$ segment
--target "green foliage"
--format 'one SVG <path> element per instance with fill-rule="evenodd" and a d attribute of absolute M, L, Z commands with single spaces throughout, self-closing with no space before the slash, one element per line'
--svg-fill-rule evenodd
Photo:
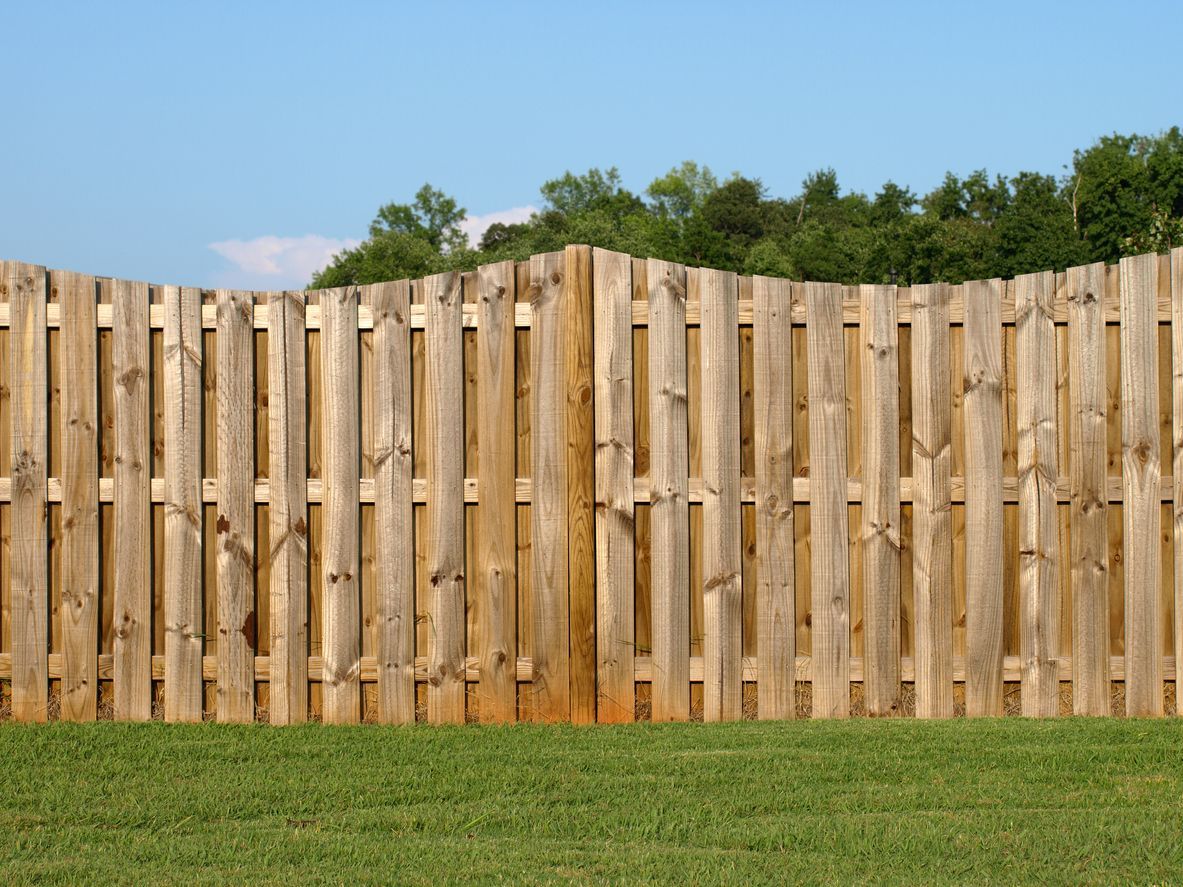
<path fill-rule="evenodd" d="M 770 196 L 760 180 L 736 174 L 720 182 L 708 167 L 687 160 L 649 184 L 642 197 L 625 188 L 617 168 L 568 172 L 541 185 L 542 209 L 525 223 L 491 225 L 473 250 L 459 227 L 466 214 L 454 199 L 425 184 L 412 203 L 381 206 L 364 244 L 340 254 L 311 281 L 314 288 L 413 277 L 561 249 L 567 243 L 585 243 L 630 254 L 747 273 L 848 283 L 897 281 L 902 284 L 1001 277 L 1095 261 L 1113 262 L 1125 254 L 1165 250 L 1183 243 L 1183 135 L 1177 127 L 1155 136 L 1109 135 L 1074 155 L 1071 171 L 1061 180 L 1039 172 L 1021 172 L 1011 178 L 977 170 L 962 178 L 950 171 L 936 188 L 922 196 L 890 180 L 871 198 L 859 192 L 843 193 L 834 169 L 816 170 L 803 180 L 799 194 L 786 198 Z"/>

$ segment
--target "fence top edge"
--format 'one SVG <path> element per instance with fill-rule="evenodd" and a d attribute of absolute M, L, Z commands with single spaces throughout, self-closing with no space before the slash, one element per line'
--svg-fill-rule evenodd
<path fill-rule="evenodd" d="M 220 292 L 272 297 L 293 292 L 320 295 L 330 293 L 342 293 L 352 290 L 358 296 L 364 290 L 394 285 L 412 285 L 436 278 L 445 279 L 452 275 L 478 274 L 485 269 L 496 269 L 516 260 L 506 259 L 479 265 L 467 271 L 454 269 L 418 278 L 404 278 L 360 284 L 352 283 L 330 288 L 283 288 L 256 290 L 232 287 L 214 287 L 156 283 L 56 268 L 14 259 L 0 259 L 0 277 L 9 278 L 22 274 L 45 275 L 48 284 L 50 277 L 61 276 L 91 280 L 98 286 L 118 284 L 148 287 L 152 291 L 168 288 L 193 289 L 212 296 Z M 1095 262 L 1069 267 L 1061 271 L 1046 270 L 1026 273 L 1009 278 L 1000 277 L 969 280 L 959 282 L 935 281 L 925 284 L 846 284 L 829 281 L 804 281 L 791 278 L 723 271 L 703 266 L 687 265 L 653 257 L 646 257 L 640 261 L 660 263 L 665 266 L 691 271 L 734 273 L 738 279 L 785 280 L 796 286 L 804 285 L 833 286 L 851 290 L 866 286 L 894 286 L 900 290 L 922 286 L 944 286 L 987 285 L 1020 281 L 1032 283 L 1050 276 L 1053 281 L 1067 275 L 1074 276 L 1101 268 L 1118 270 L 1143 263 L 1168 259 L 1174 263 L 1183 262 L 1183 245 L 1164 253 L 1146 253 L 1123 257 L 1114 263 Z M 533 255 L 523 262 L 563 259 L 571 248 L 587 249 L 593 258 L 597 255 L 636 258 L 627 253 L 581 244 L 571 244 L 561 250 Z"/>

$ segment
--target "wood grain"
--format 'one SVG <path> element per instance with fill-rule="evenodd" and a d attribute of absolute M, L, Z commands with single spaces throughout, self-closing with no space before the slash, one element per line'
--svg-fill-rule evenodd
<path fill-rule="evenodd" d="M 1105 289 L 1105 265 L 1101 263 L 1067 270 L 1069 317 L 1069 426 L 1070 448 L 1069 470 L 1072 490 L 1070 547 L 1071 552 L 1073 691 L 1073 712 L 1078 715 L 1106 715 L 1110 713 L 1108 617 L 1108 557 L 1106 475 L 1106 347 L 1104 335 L 1103 300 Z"/>
<path fill-rule="evenodd" d="M 322 645 L 325 673 L 322 688 L 323 721 L 327 723 L 356 723 L 361 716 L 360 678 L 360 607 L 359 496 L 360 472 L 359 347 L 357 320 L 359 292 L 354 286 L 320 291 L 320 304 L 322 313 L 321 368 L 323 387 L 323 469 L 325 484 L 321 562 L 321 582 L 323 613 Z"/>
<path fill-rule="evenodd" d="M 970 716 L 1001 716 L 1003 712 L 1003 688 L 1002 673 L 1004 610 L 1003 573 L 1003 398 L 1002 333 L 1000 310 L 1003 287 L 1001 279 L 968 282 L 964 285 L 966 314 L 964 338 L 965 539 L 966 653 L 967 670 L 966 713 Z"/>
<path fill-rule="evenodd" d="M 371 285 L 368 299 L 374 310 L 373 354 L 375 371 L 373 390 L 375 517 L 375 569 L 377 612 L 376 654 L 379 665 L 378 690 L 378 718 L 381 723 L 406 724 L 415 722 L 414 658 L 415 648 L 414 563 L 412 417 L 409 281 Z"/>
<path fill-rule="evenodd" d="M 303 292 L 274 293 L 268 300 L 270 325 L 268 333 L 269 470 L 270 650 L 271 671 L 270 694 L 270 719 L 273 724 L 301 723 L 307 720 L 309 707 L 308 666 L 308 549 L 306 387 L 305 302 Z"/>
<path fill-rule="evenodd" d="M 646 266 L 650 318 L 648 348 L 650 452 L 650 510 L 653 684 L 652 689 L 652 720 L 657 721 L 681 721 L 689 718 L 689 599 L 690 551 L 689 546 L 686 333 L 685 329 L 686 271 L 683 266 L 651 259 Z"/>
<path fill-rule="evenodd" d="M 702 305 L 701 358 L 702 371 L 701 430 L 703 493 L 703 540 L 702 567 L 704 622 L 703 654 L 705 665 L 703 699 L 705 721 L 739 720 L 742 712 L 742 604 L 740 482 L 740 387 L 739 334 L 737 313 L 738 281 L 734 273 L 702 269 L 698 272 Z"/>
<path fill-rule="evenodd" d="M 465 714 L 464 678 L 465 636 L 464 516 L 463 491 L 463 342 L 460 318 L 462 294 L 460 275 L 451 272 L 427 277 L 422 282 L 428 321 L 425 330 L 426 433 L 428 502 L 427 576 L 430 592 L 428 719 L 433 723 L 463 723 Z"/>
<path fill-rule="evenodd" d="M 150 363 L 148 314 L 149 296 L 147 284 L 115 280 L 112 294 L 113 312 L 112 370 L 114 379 L 114 422 L 115 430 L 113 484 L 114 637 L 113 641 L 114 717 L 118 720 L 148 720 L 151 716 L 151 632 L 152 618 L 150 492 L 151 468 L 149 442 Z"/>
<path fill-rule="evenodd" d="M 217 719 L 223 722 L 253 722 L 255 691 L 253 669 L 257 631 L 254 578 L 255 558 L 255 526 L 254 503 L 255 452 L 253 296 L 248 292 L 220 290 L 216 294 L 218 315 L 216 403 L 218 494 L 216 529 L 217 617 L 218 652 Z"/>
<path fill-rule="evenodd" d="M 912 350 L 913 588 L 915 612 L 916 700 L 917 718 L 951 717 L 953 713 L 952 641 L 952 530 L 950 488 L 951 457 L 949 287 L 945 283 L 912 286 Z"/>
<path fill-rule="evenodd" d="M 1017 331 L 1017 422 L 1019 501 L 1019 564 L 1020 654 L 1022 662 L 1022 711 L 1028 717 L 1057 716 L 1059 692 L 1057 670 L 1059 633 L 1058 584 L 1058 536 L 1054 482 L 1058 472 L 1055 375 L 1055 336 L 1052 315 L 1055 279 L 1050 271 L 1015 278 L 1015 304 Z"/>
<path fill-rule="evenodd" d="M 1161 526 L 1159 491 L 1161 469 L 1158 424 L 1158 333 L 1156 313 L 1157 257 L 1152 254 L 1121 259 L 1120 266 L 1122 453 L 1125 602 L 1126 705 L 1128 716 L 1161 716 L 1163 712 L 1162 661 L 1159 649 L 1162 615 L 1159 594 L 1162 570 L 1159 545 Z"/>
<path fill-rule="evenodd" d="M 634 589 L 635 585 L 635 508 L 633 492 L 634 453 L 633 354 L 631 319 L 631 261 L 628 255 L 599 249 L 593 251 L 593 301 L 595 452 L 595 540 L 596 562 L 597 719 L 604 723 L 632 722 L 635 711 L 634 657 L 635 643 Z"/>
<path fill-rule="evenodd" d="M 568 480 L 564 330 L 565 254 L 551 253 L 530 258 L 530 300 L 532 305 L 530 430 L 531 434 L 531 476 L 534 484 L 531 511 L 532 626 L 535 667 L 532 695 L 534 717 L 544 721 L 566 720 L 570 717 L 568 587 Z"/>
<path fill-rule="evenodd" d="M 47 721 L 48 713 L 49 602 L 46 503 L 48 444 L 46 300 L 46 272 L 43 267 L 12 262 L 4 264 L 1 280 L 7 289 L 12 319 L 10 338 L 11 456 L 12 490 L 9 531 L 11 670 L 12 717 L 19 721 Z"/>
<path fill-rule="evenodd" d="M 806 302 L 811 496 L 810 503 L 813 718 L 844 718 L 850 714 L 850 606 L 847 505 L 843 493 L 847 481 L 845 364 L 841 314 L 841 287 L 836 284 L 804 284 Z"/>
<path fill-rule="evenodd" d="M 481 721 L 513 722 L 517 715 L 516 653 L 517 649 L 517 598 L 515 452 L 515 332 L 512 313 L 516 290 L 515 263 L 507 261 L 478 268 L 478 296 L 480 324 L 477 335 L 477 376 L 479 387 L 477 434 L 480 451 L 480 499 L 477 515 L 478 543 L 474 590 L 480 602 L 482 627 L 480 705 Z"/>
<path fill-rule="evenodd" d="M 96 294 L 95 278 L 70 272 L 53 272 L 49 281 L 62 308 L 61 347 L 61 426 L 62 466 L 61 597 L 63 670 L 61 696 L 61 719 L 92 722 L 97 716 L 98 685 L 97 664 L 101 578 L 99 568 L 98 436 Z"/>
<path fill-rule="evenodd" d="M 900 584 L 899 399 L 898 332 L 895 286 L 860 286 L 860 299 L 863 313 L 860 328 L 862 423 L 861 431 L 863 494 L 861 514 L 861 543 L 865 645 L 865 703 L 869 714 L 884 715 L 897 711 L 901 705 L 900 658 Z"/>
<path fill-rule="evenodd" d="M 594 458 L 595 437 L 593 397 L 593 280 L 592 251 L 587 245 L 566 246 L 564 257 L 565 342 L 564 347 L 566 398 L 568 533 L 568 587 L 570 631 L 570 718 L 575 723 L 594 723 L 596 718 L 596 640 L 594 507 L 595 497 Z"/>
<path fill-rule="evenodd" d="M 760 663 L 757 693 L 758 716 L 762 719 L 782 719 L 795 717 L 796 652 L 794 584 L 793 515 L 793 359 L 784 352 L 793 347 L 790 314 L 792 283 L 758 276 L 753 280 L 753 362 L 756 532 L 757 653 Z"/>
<path fill-rule="evenodd" d="M 1183 662 L 1183 246 L 1171 251 L 1172 361 L 1173 473 L 1174 615 L 1174 653 L 1176 663 Z M 1183 713 L 1177 706 L 1177 713 Z"/>
<path fill-rule="evenodd" d="M 163 287 L 165 314 L 164 341 L 165 504 L 164 603 L 166 677 L 164 695 L 165 721 L 196 722 L 202 720 L 203 698 L 201 666 L 204 636 L 202 604 L 202 510 L 201 477 L 202 394 L 201 293 L 195 288 Z"/>

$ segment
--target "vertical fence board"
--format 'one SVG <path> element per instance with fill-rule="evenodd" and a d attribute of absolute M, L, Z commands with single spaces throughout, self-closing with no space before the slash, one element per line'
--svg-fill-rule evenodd
<path fill-rule="evenodd" d="M 254 667 L 256 620 L 254 585 L 255 537 L 254 493 L 254 409 L 255 369 L 252 293 L 221 290 L 217 294 L 217 374 L 216 378 L 218 491 L 216 537 L 218 665 L 217 674 L 217 720 L 224 722 L 249 722 L 254 720 Z"/>
<path fill-rule="evenodd" d="M 478 561 L 473 574 L 481 619 L 480 682 L 480 713 L 482 721 L 510 722 L 516 719 L 517 582 L 514 403 L 515 391 L 515 269 L 512 261 L 482 266 L 478 271 L 477 381 L 479 386 L 477 436 L 480 446 L 479 505 L 477 511 Z"/>
<path fill-rule="evenodd" d="M 881 716 L 898 710 L 900 703 L 900 570 L 899 403 L 897 292 L 895 286 L 861 286 L 860 291 L 860 327 L 862 422 L 861 433 L 863 494 L 861 513 L 861 541 L 863 580 L 864 668 L 865 701 L 868 713 Z"/>
<path fill-rule="evenodd" d="M 1110 713 L 1108 626 L 1108 561 L 1106 463 L 1106 366 L 1103 300 L 1105 289 L 1105 265 L 1099 263 L 1067 270 L 1069 318 L 1069 408 L 1071 508 L 1071 554 L 1073 685 L 1073 708 L 1076 715 L 1105 715 Z"/>
<path fill-rule="evenodd" d="M 427 474 L 428 504 L 427 576 L 430 589 L 428 663 L 428 718 L 433 723 L 463 723 L 465 714 L 464 673 L 466 615 L 465 611 L 463 461 L 464 418 L 463 407 L 463 350 L 461 277 L 453 272 L 427 277 L 423 282 L 426 314 L 425 333 Z"/>
<path fill-rule="evenodd" d="M 114 404 L 115 448 L 113 478 L 114 639 L 113 644 L 114 715 L 117 720 L 148 720 L 151 716 L 151 658 L 152 624 L 150 500 L 151 458 L 149 443 L 150 399 L 149 294 L 147 284 L 115 281 L 113 295 L 112 367 L 114 380 Z"/>
<path fill-rule="evenodd" d="M 793 527 L 793 447 L 792 370 L 794 361 L 784 352 L 792 347 L 791 282 L 756 276 L 753 282 L 753 362 L 756 511 L 757 654 L 759 658 L 757 700 L 760 719 L 782 719 L 795 717 L 796 648 L 795 627 Z"/>
<path fill-rule="evenodd" d="M 322 690 L 323 719 L 327 723 L 356 723 L 361 711 L 360 682 L 360 634 L 359 527 L 360 449 L 358 303 L 358 291 L 352 286 L 320 292 L 321 321 L 321 360 L 323 384 L 323 429 L 322 449 L 324 464 L 323 525 L 321 571 L 323 606 L 323 667 Z"/>
<path fill-rule="evenodd" d="M 738 282 L 735 273 L 705 270 L 699 272 L 701 315 L 701 361 L 702 371 L 701 422 L 703 522 L 704 678 L 704 720 L 711 721 L 739 720 L 742 706 L 742 621 L 740 474 L 740 382 L 738 308 Z"/>
<path fill-rule="evenodd" d="M 55 271 L 50 279 L 61 306 L 61 414 L 62 476 L 61 598 L 63 645 L 61 712 L 62 720 L 94 720 L 97 714 L 98 686 L 97 661 L 100 599 L 98 497 L 98 438 L 96 288 L 94 277 Z"/>
<path fill-rule="evenodd" d="M 652 720 L 657 721 L 686 720 L 689 716 L 689 598 L 690 552 L 689 548 L 686 318 L 686 271 L 683 266 L 649 259 L 646 270 L 649 311 L 650 508 L 652 627 Z"/>
<path fill-rule="evenodd" d="M 270 719 L 273 724 L 301 723 L 307 719 L 309 703 L 308 672 L 308 550 L 305 303 L 302 292 L 274 293 L 268 301 L 269 315 L 268 338 L 269 468 L 270 650 Z"/>
<path fill-rule="evenodd" d="M 949 288 L 946 284 L 912 286 L 912 345 L 913 591 L 915 599 L 915 663 L 917 716 L 923 718 L 951 717 L 953 713 L 952 616 L 951 424 Z"/>
<path fill-rule="evenodd" d="M 586 246 L 567 246 L 565 250 L 565 333 L 564 352 L 566 387 L 569 618 L 570 626 L 570 717 L 574 723 L 594 723 L 596 716 L 595 556 L 594 543 L 594 410 L 592 401 L 593 371 L 593 272 L 591 248 Z"/>
<path fill-rule="evenodd" d="M 966 669 L 966 711 L 968 716 L 1000 716 L 1003 712 L 1003 506 L 1003 484 L 1002 331 L 1001 324 L 1002 280 L 991 280 L 964 283 L 965 321 L 964 339 L 965 505 Z"/>
<path fill-rule="evenodd" d="M 545 721 L 566 720 L 570 714 L 568 587 L 568 487 L 564 325 L 564 253 L 551 253 L 530 258 L 531 345 L 531 476 L 533 481 L 531 548 L 534 681 L 532 691 L 534 716 Z"/>
<path fill-rule="evenodd" d="M 593 302 L 595 449 L 595 511 L 598 720 L 611 723 L 633 721 L 635 708 L 634 651 L 635 510 L 633 484 L 634 456 L 631 260 L 628 255 L 599 249 L 593 250 Z"/>
<path fill-rule="evenodd" d="M 1171 253 L 1172 377 L 1173 463 L 1174 626 L 1174 652 L 1176 667 L 1176 693 L 1178 698 L 1180 663 L 1183 663 L 1183 247 L 1174 249 Z M 1177 713 L 1183 715 L 1183 708 L 1176 703 Z"/>
<path fill-rule="evenodd" d="M 199 289 L 163 287 L 164 309 L 165 536 L 164 571 L 165 670 L 164 708 L 166 721 L 201 721 L 203 700 L 202 675 L 203 632 L 202 595 L 202 511 L 201 478 L 202 390 L 201 299 Z"/>
<path fill-rule="evenodd" d="M 804 284 L 806 302 L 810 460 L 810 517 L 811 539 L 813 711 L 814 718 L 848 717 L 850 705 L 849 663 L 850 635 L 850 613 L 846 447 L 845 359 L 843 339 L 841 287 L 835 284 Z"/>
<path fill-rule="evenodd" d="M 1046 717 L 1058 715 L 1058 537 L 1055 486 L 1058 470 L 1056 420 L 1055 331 L 1053 320 L 1054 274 L 1047 272 L 1015 278 L 1015 305 L 1017 336 L 1017 435 L 1018 447 L 1020 648 L 1023 715 L 1033 717 Z"/>
<path fill-rule="evenodd" d="M 49 626 L 47 523 L 47 398 L 46 269 L 21 263 L 6 263 L 2 282 L 7 285 L 11 311 L 10 348 L 11 443 L 10 570 L 11 685 L 13 718 L 20 721 L 46 721 L 48 716 L 48 660 Z"/>
<path fill-rule="evenodd" d="M 373 351 L 375 372 L 373 390 L 375 517 L 375 569 L 377 612 L 376 654 L 378 663 L 378 718 L 381 723 L 412 724 L 415 716 L 414 641 L 414 541 L 412 491 L 413 481 L 410 318 L 409 283 L 405 280 L 373 285 L 370 300 L 374 315 Z"/>
<path fill-rule="evenodd" d="M 1127 715 L 1134 716 L 1157 716 L 1163 714 L 1162 657 L 1159 651 L 1161 566 L 1159 546 L 1160 526 L 1160 452 L 1158 434 L 1158 398 L 1157 255 L 1144 255 L 1120 260 L 1122 462 L 1125 589 L 1125 671 Z"/>

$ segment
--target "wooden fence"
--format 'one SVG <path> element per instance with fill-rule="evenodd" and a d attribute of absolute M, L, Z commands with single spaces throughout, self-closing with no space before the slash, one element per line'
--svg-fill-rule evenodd
<path fill-rule="evenodd" d="M 577 246 L 476 272 L 316 292 L 246 293 L 130 283 L 6 262 L 0 268 L 0 692 L 15 719 L 117 719 L 323 721 L 714 720 L 867 714 L 1161 714 L 1174 708 L 1175 664 L 1183 654 L 1183 252 L 955 286 L 846 286 L 744 277 Z"/>

